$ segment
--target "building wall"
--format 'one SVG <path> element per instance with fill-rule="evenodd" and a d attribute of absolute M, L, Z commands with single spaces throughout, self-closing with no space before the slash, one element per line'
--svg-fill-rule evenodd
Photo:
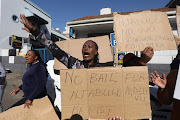
<path fill-rule="evenodd" d="M 9 44 L 9 36 L 16 35 L 16 36 L 25 37 L 25 38 L 29 37 L 29 33 L 23 30 L 22 29 L 23 25 L 20 22 L 20 21 L 16 23 L 12 20 L 12 16 L 15 15 L 19 18 L 20 14 L 25 14 L 25 8 L 27 8 L 36 14 L 49 22 L 50 23 L 40 28 L 45 29 L 45 28 L 48 29 L 50 32 L 51 28 L 51 18 L 50 18 L 46 15 L 28 3 L 23 0 L 1 0 L 1 4 L 0 9 L 1 9 L 1 13 L 0 20 L 1 18 L 0 29 L 0 49 L 12 49 L 12 48 Z M 2 53 L 0 53 L 0 56 L 2 56 Z"/>
<path fill-rule="evenodd" d="M 29 33 L 21 29 L 24 27 L 22 23 L 20 21 L 20 17 L 19 19 L 20 14 L 25 14 L 25 8 L 27 8 L 32 12 L 39 16 L 45 20 L 48 21 L 48 24 L 40 26 L 41 31 L 46 31 L 45 33 L 48 33 L 46 34 L 50 39 L 50 35 L 47 31 L 51 31 L 51 20 L 50 16 L 46 14 L 43 10 L 39 9 L 36 5 L 26 2 L 26 0 L 0 0 L 0 55 L 1 61 L 7 70 L 8 69 L 9 69 L 14 72 L 24 73 L 26 69 L 26 65 L 25 60 L 22 56 L 15 56 L 14 59 L 15 60 L 14 63 L 9 63 L 9 49 L 13 49 L 12 48 L 9 44 L 9 37 L 13 35 L 25 38 L 27 38 L 29 37 Z M 17 16 L 19 20 L 18 22 L 14 22 L 12 18 L 13 14 Z M 22 47 L 25 48 L 24 50 L 26 50 L 25 53 L 28 50 L 26 46 Z M 23 54 L 24 52 L 22 48 L 22 50 Z"/>
<path fill-rule="evenodd" d="M 2 62 L 5 68 L 5 69 L 9 69 L 11 72 L 24 73 L 26 72 L 27 65 L 25 61 L 25 60 L 26 59 L 21 56 L 13 56 L 14 58 L 14 63 L 9 63 L 9 56 L 2 56 L 4 57 L 0 56 L 0 60 L 2 60 L 0 62 Z"/>

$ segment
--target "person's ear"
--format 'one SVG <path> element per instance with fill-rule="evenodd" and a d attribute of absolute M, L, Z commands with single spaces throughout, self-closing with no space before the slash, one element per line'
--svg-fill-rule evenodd
<path fill-rule="evenodd" d="M 36 55 L 35 59 L 37 62 L 38 57 Z"/>
<path fill-rule="evenodd" d="M 95 50 L 95 54 L 98 54 L 98 52 L 99 51 Z"/>

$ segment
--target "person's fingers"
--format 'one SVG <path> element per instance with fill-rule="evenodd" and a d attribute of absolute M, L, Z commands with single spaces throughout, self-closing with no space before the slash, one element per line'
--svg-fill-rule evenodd
<path fill-rule="evenodd" d="M 143 51 L 143 53 L 146 53 L 148 49 L 148 47 L 146 47 Z"/>
<path fill-rule="evenodd" d="M 25 27 L 21 29 L 28 31 L 26 32 L 30 32 L 28 28 L 26 27 Z"/>
<path fill-rule="evenodd" d="M 154 72 L 157 77 L 160 77 L 158 73 L 157 72 L 156 70 L 155 72 Z"/>
<path fill-rule="evenodd" d="M 24 19 L 26 23 L 30 23 L 29 22 L 25 16 L 26 15 L 23 15 L 23 19 Z"/>
<path fill-rule="evenodd" d="M 25 103 L 24 106 L 25 109 L 27 106 L 28 110 L 30 108 L 29 105 L 30 107 L 29 103 Z"/>
<path fill-rule="evenodd" d="M 24 104 L 24 108 L 26 108 L 26 104 Z"/>
<path fill-rule="evenodd" d="M 14 90 L 9 93 L 12 94 L 13 94 Z"/>
<path fill-rule="evenodd" d="M 21 20 L 19 21 L 23 24 L 25 23 Z"/>
<path fill-rule="evenodd" d="M 166 80 L 166 77 L 164 73 L 162 75 L 163 80 Z"/>
<path fill-rule="evenodd" d="M 14 92 L 10 94 L 13 96 L 16 94 Z"/>
<path fill-rule="evenodd" d="M 115 117 L 115 120 L 121 120 L 121 117 L 117 117 L 119 116 Z"/>
<path fill-rule="evenodd" d="M 151 79 L 156 79 L 156 77 L 152 72 L 150 76 L 151 76 Z"/>
<path fill-rule="evenodd" d="M 153 48 L 149 46 L 147 48 L 148 51 L 153 51 Z"/>
<path fill-rule="evenodd" d="M 112 120 L 112 118 L 108 118 L 108 120 Z"/>
<path fill-rule="evenodd" d="M 10 94 L 13 96 L 17 93 L 16 92 L 14 89 Z"/>
<path fill-rule="evenodd" d="M 20 14 L 20 19 L 22 19 L 22 14 Z"/>
<path fill-rule="evenodd" d="M 153 55 L 154 53 L 154 51 L 152 47 L 149 47 L 148 52 L 149 50 L 150 55 Z"/>
<path fill-rule="evenodd" d="M 154 53 L 154 52 L 152 47 L 147 47 L 146 53 L 147 55 L 151 55 L 151 57 Z"/>
<path fill-rule="evenodd" d="M 23 29 L 26 30 L 28 32 L 30 32 L 30 30 L 26 27 Z"/>
<path fill-rule="evenodd" d="M 25 21 L 23 16 L 21 14 L 20 18 L 21 18 L 20 22 L 24 24 L 25 24 Z"/>
<path fill-rule="evenodd" d="M 27 106 L 28 110 L 30 108 L 28 103 Z"/>

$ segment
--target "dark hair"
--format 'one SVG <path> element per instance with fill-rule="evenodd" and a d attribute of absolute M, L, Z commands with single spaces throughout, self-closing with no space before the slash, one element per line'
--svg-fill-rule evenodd
<path fill-rule="evenodd" d="M 40 63 L 44 64 L 43 60 L 42 60 L 39 52 L 35 50 L 31 50 L 29 51 L 33 51 L 34 55 L 38 57 L 37 59 Z"/>
<path fill-rule="evenodd" d="M 47 64 L 43 62 L 42 57 L 41 59 L 40 53 L 36 50 L 32 49 L 34 50 L 29 50 L 31 51 L 35 54 L 34 55 L 38 57 L 37 59 L 43 66 L 44 64 L 44 66 L 46 70 L 46 77 L 48 77 L 48 72 L 46 68 Z"/>
<path fill-rule="evenodd" d="M 94 57 L 94 61 L 95 63 L 99 63 L 99 59 L 98 46 L 96 42 L 92 40 L 88 40 L 85 42 L 89 41 L 95 44 L 95 47 L 97 51 L 97 53 Z"/>

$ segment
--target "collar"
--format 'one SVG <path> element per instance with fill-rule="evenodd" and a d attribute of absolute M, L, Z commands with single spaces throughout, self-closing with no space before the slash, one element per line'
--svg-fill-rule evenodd
<path fill-rule="evenodd" d="M 99 65 L 98 63 L 95 63 L 89 66 L 88 67 L 88 63 L 84 61 L 83 60 L 83 64 L 85 68 L 96 67 L 100 66 Z"/>

